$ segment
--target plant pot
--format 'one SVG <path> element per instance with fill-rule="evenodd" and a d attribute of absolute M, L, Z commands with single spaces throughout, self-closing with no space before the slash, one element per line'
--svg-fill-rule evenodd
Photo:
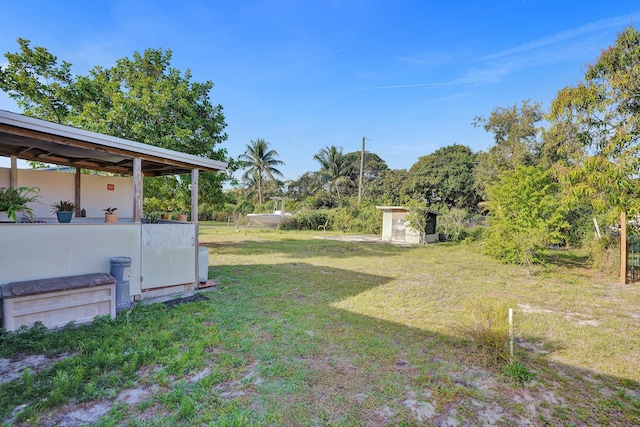
<path fill-rule="evenodd" d="M 0 222 L 16 222 L 12 219 L 14 218 L 9 217 L 8 213 L 5 211 L 0 211 Z"/>
<path fill-rule="evenodd" d="M 178 222 L 187 222 L 187 214 L 178 214 L 177 218 Z"/>
<path fill-rule="evenodd" d="M 117 223 L 118 221 L 118 214 L 105 214 L 105 223 Z"/>
<path fill-rule="evenodd" d="M 73 215 L 73 211 L 58 211 L 60 212 L 56 212 L 58 221 L 60 223 L 70 223 L 72 219 Z"/>

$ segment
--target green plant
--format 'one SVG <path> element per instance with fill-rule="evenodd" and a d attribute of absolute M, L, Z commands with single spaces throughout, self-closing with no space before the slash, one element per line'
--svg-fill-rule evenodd
<path fill-rule="evenodd" d="M 5 211 L 9 217 L 16 221 L 17 221 L 17 212 L 24 212 L 31 218 L 33 215 L 33 209 L 27 206 L 27 203 L 38 202 L 40 189 L 37 187 L 20 187 L 16 188 L 12 187 L 0 187 L 0 211 Z"/>
<path fill-rule="evenodd" d="M 67 200 L 68 201 L 62 201 L 52 204 L 51 206 L 53 209 L 52 213 L 53 212 L 71 212 L 75 210 L 76 205 L 72 202 Z"/>
<path fill-rule="evenodd" d="M 465 306 L 465 322 L 463 326 L 463 330 L 467 336 L 475 346 L 483 362 L 489 366 L 500 366 L 509 361 L 509 353 L 508 342 L 509 338 L 508 305 L 502 302 L 498 302 L 492 299 L 479 298 L 475 298 Z"/>
<path fill-rule="evenodd" d="M 598 271 L 613 275 L 617 273 L 619 268 L 620 262 L 619 237 L 616 237 L 608 235 L 604 235 L 600 238 L 596 237 L 595 236 L 585 242 L 585 246 L 588 253 L 589 259 L 592 263 L 593 268 L 597 269 Z"/>
<path fill-rule="evenodd" d="M 560 200 L 560 188 L 549 170 L 531 166 L 518 166 L 515 170 L 502 173 L 497 182 L 487 187 L 489 199 L 486 205 L 489 211 L 488 220 L 490 227 L 487 231 L 488 238 L 485 247 L 486 253 L 506 263 L 531 265 L 543 262 L 542 251 L 546 246 L 565 242 L 565 232 L 570 226 L 567 220 L 567 210 Z"/>
<path fill-rule="evenodd" d="M 518 382 L 523 384 L 532 381 L 535 375 L 529 369 L 526 365 L 517 360 L 514 360 L 509 363 L 503 367 L 502 372 L 509 377 Z"/>
<path fill-rule="evenodd" d="M 117 208 L 113 208 L 109 207 L 105 209 L 103 209 L 105 212 L 105 214 L 113 214 L 116 209 L 117 211 Z"/>
<path fill-rule="evenodd" d="M 159 222 L 160 217 L 160 213 L 156 212 L 152 212 L 146 216 L 146 222 L 150 224 L 155 224 Z"/>
<path fill-rule="evenodd" d="M 424 243 L 426 238 L 425 233 L 426 226 L 427 222 L 427 218 L 425 213 L 426 209 L 426 204 L 422 202 L 411 201 L 405 205 L 408 210 L 406 217 L 407 226 L 417 231 L 419 231 L 420 235 L 420 242 Z"/>

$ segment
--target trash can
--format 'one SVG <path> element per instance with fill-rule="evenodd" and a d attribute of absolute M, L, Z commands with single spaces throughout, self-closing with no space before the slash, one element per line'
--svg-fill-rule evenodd
<path fill-rule="evenodd" d="M 198 262 L 199 268 L 198 266 L 199 282 L 202 284 L 206 283 L 208 279 L 208 262 L 209 248 L 204 246 L 199 246 L 199 255 Z"/>
<path fill-rule="evenodd" d="M 131 307 L 130 298 L 130 285 L 131 265 L 132 259 L 129 257 L 115 257 L 110 259 L 110 274 L 116 279 L 116 312 L 119 313 L 122 309 L 127 309 Z"/>

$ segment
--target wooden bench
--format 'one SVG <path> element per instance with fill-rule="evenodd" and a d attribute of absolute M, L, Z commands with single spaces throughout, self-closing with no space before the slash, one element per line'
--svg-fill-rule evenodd
<path fill-rule="evenodd" d="M 96 273 L 80 275 L 15 282 L 0 285 L 0 296 L 2 300 L 4 328 L 8 331 L 15 331 L 23 325 L 30 327 L 37 321 L 41 322 L 48 328 L 62 327 L 72 321 L 79 323 L 91 322 L 95 316 L 104 315 L 110 315 L 113 319 L 116 314 L 115 300 L 116 286 L 116 279 L 107 273 Z"/>

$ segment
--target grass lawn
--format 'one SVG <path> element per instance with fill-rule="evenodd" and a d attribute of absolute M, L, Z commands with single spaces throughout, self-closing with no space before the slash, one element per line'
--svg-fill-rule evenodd
<path fill-rule="evenodd" d="M 640 425 L 640 285 L 622 285 L 589 269 L 580 253 L 552 252 L 550 266 L 529 268 L 502 265 L 482 254 L 477 246 L 444 244 L 409 247 L 316 239 L 332 233 L 266 230 L 201 223 L 201 244 L 210 246 L 209 277 L 219 283 L 219 288 L 199 293 L 209 299 L 168 307 L 163 304 L 137 306 L 113 319 L 101 319 L 52 334 L 37 328 L 25 333 L 0 335 L 0 380 L 14 378 L 0 385 L 0 421 L 17 425 L 167 425 L 267 426 L 508 425 Z M 470 311 L 489 302 L 502 303 L 514 308 L 515 355 L 530 381 L 518 381 L 519 375 L 488 362 L 468 336 Z M 1 370 L 3 366 L 12 366 L 14 375 Z"/>

